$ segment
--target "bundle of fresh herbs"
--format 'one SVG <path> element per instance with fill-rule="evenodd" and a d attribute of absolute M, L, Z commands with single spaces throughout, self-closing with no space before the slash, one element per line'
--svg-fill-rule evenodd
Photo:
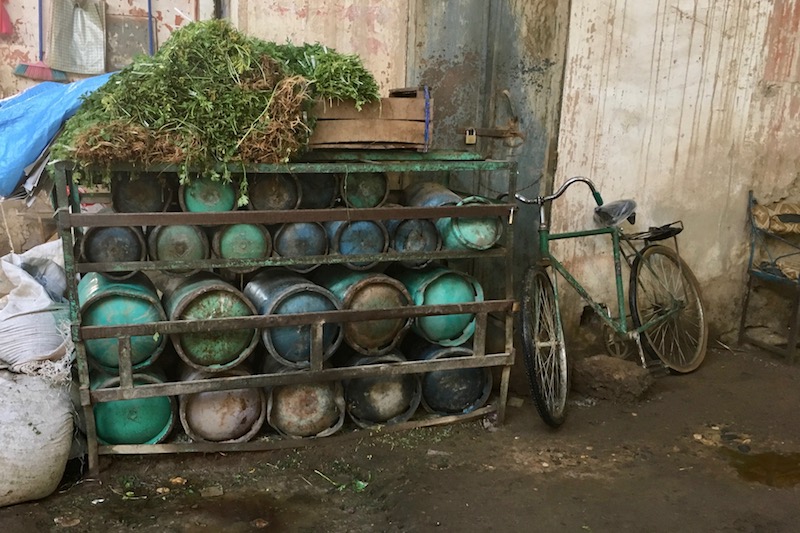
<path fill-rule="evenodd" d="M 131 65 L 113 75 L 105 85 L 88 96 L 77 113 L 69 121 L 52 148 L 52 159 L 69 159 L 85 165 L 106 166 L 116 162 L 130 162 L 148 165 L 156 163 L 179 164 L 183 181 L 191 179 L 189 169 L 213 173 L 220 163 L 274 163 L 287 161 L 305 145 L 313 123 L 306 113 L 315 99 L 354 100 L 357 107 L 378 98 L 378 85 L 357 56 L 341 54 L 318 44 L 293 45 L 267 42 L 242 34 L 224 20 L 192 22 L 176 31 L 154 56 L 139 56 Z M 224 171 L 224 180 L 231 177 Z"/>
<path fill-rule="evenodd" d="M 310 89 L 316 98 L 331 100 L 352 100 L 359 111 L 364 104 L 378 98 L 378 88 L 374 78 L 363 66 L 360 58 L 356 55 L 348 55 L 340 54 L 320 44 L 307 44 L 298 47 L 291 44 L 279 44 L 263 41 L 258 44 L 260 49 L 269 56 L 278 60 L 291 72 L 310 80 Z"/>

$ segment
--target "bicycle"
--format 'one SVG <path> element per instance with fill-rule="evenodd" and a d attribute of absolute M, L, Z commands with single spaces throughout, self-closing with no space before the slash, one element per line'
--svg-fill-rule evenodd
<path fill-rule="evenodd" d="M 540 416 L 550 427 L 558 427 L 565 421 L 568 387 L 568 368 L 555 273 L 559 274 L 585 301 L 618 338 L 634 341 L 643 367 L 652 371 L 687 373 L 697 369 L 704 359 L 708 340 L 708 330 L 699 283 L 678 253 L 677 236 L 683 229 L 682 221 L 678 221 L 641 232 L 626 234 L 620 226 L 623 221 L 634 224 L 636 204 L 633 200 L 622 200 L 604 204 L 602 197 L 590 179 L 575 176 L 563 183 L 554 194 L 529 199 L 520 194 L 514 195 L 522 203 L 539 205 L 539 225 L 538 232 L 540 259 L 525 272 L 521 310 L 523 355 L 534 402 Z M 611 236 L 615 272 L 617 313 L 613 315 L 607 306 L 596 301 L 572 274 L 551 252 L 550 241 L 605 235 Z M 547 206 L 563 195 L 570 186 L 578 182 L 587 184 L 596 202 L 594 217 L 601 227 L 550 234 L 550 211 Z M 628 302 L 632 327 L 628 326 L 621 266 L 623 259 L 630 270 Z M 660 243 L 671 238 L 672 247 Z"/>

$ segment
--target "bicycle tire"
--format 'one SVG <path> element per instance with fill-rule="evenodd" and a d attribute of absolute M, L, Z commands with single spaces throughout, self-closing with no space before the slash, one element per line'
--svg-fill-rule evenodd
<path fill-rule="evenodd" d="M 523 282 L 522 308 L 521 312 L 522 332 L 522 343 L 525 366 L 534 403 L 542 420 L 551 427 L 556 428 L 563 424 L 566 414 L 566 400 L 568 392 L 568 372 L 563 330 L 552 281 L 546 270 L 537 266 L 527 269 Z"/>
<path fill-rule="evenodd" d="M 676 300 L 681 304 L 681 309 L 668 319 L 644 331 L 641 336 L 642 347 L 651 356 L 660 360 L 674 373 L 688 373 L 697 369 L 703 361 L 707 349 L 708 329 L 699 283 L 691 270 L 672 248 L 661 245 L 648 245 L 638 254 L 631 267 L 629 302 L 634 325 L 638 328 L 671 307 Z"/>

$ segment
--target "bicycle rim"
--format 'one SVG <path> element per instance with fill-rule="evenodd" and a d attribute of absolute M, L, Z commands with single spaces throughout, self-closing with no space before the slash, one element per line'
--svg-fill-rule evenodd
<path fill-rule="evenodd" d="M 650 321 L 671 312 L 671 316 L 642 332 L 642 346 L 649 355 L 659 359 L 669 368 L 678 373 L 688 373 L 699 367 L 705 356 L 708 337 L 708 331 L 699 284 L 693 273 L 673 249 L 659 245 L 652 245 L 645 248 L 635 259 L 632 267 L 630 285 L 630 306 L 634 323 L 637 328 Z"/>
<path fill-rule="evenodd" d="M 523 352 L 525 364 L 534 403 L 541 418 L 552 427 L 559 427 L 565 419 L 568 388 L 566 352 L 562 326 L 552 283 L 546 271 L 539 267 L 531 267 L 526 273 L 523 286 L 522 311 L 521 318 L 522 322 Z"/>

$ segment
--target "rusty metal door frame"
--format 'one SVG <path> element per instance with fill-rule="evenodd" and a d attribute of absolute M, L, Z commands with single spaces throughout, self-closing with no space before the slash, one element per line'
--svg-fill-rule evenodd
<path fill-rule="evenodd" d="M 556 170 L 561 104 L 565 93 L 564 82 L 567 40 L 571 2 L 559 0 L 456 0 L 445 2 L 409 0 L 409 29 L 406 80 L 408 85 L 431 84 L 435 104 L 434 121 L 434 148 L 475 149 L 485 156 L 498 159 L 511 158 L 519 163 L 517 190 L 529 196 L 552 189 Z M 524 267 L 536 259 L 537 250 L 535 232 L 515 231 L 514 257 L 515 279 L 519 279 Z M 495 132 L 497 137 L 479 137 L 473 147 L 464 144 L 464 133 L 457 128 L 470 125 Z M 502 184 L 486 177 L 470 189 L 490 197 L 502 193 Z M 537 214 L 533 208 L 521 207 L 515 218 L 515 225 L 527 228 L 536 225 Z M 503 128 L 516 127 L 524 138 L 503 135 Z"/>

